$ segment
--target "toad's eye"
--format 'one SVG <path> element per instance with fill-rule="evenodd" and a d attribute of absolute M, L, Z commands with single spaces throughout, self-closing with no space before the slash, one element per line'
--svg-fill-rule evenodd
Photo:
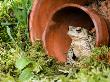
<path fill-rule="evenodd" d="M 76 30 L 79 34 L 81 32 L 81 28 L 77 28 Z"/>

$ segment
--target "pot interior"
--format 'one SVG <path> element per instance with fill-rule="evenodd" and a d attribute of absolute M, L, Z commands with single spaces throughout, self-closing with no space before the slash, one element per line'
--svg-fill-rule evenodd
<path fill-rule="evenodd" d="M 46 33 L 45 39 L 46 41 L 45 40 L 46 44 L 45 42 L 46 46 L 46 50 L 47 50 L 49 55 L 54 57 L 58 60 L 60 61 L 64 61 L 65 63 L 66 59 L 66 54 L 71 44 L 71 40 L 72 42 L 71 38 L 67 35 L 68 29 L 69 26 L 82 27 L 87 29 L 90 30 L 95 27 L 94 26 L 94 25 L 92 20 L 88 14 L 82 10 L 78 8 L 74 7 L 67 7 L 63 8 L 57 11 L 53 16 L 50 22 L 49 21 L 48 30 Z"/>

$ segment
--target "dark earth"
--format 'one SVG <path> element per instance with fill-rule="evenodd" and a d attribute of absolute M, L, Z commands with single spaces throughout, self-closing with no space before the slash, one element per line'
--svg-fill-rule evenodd
<path fill-rule="evenodd" d="M 108 20 L 108 21 L 110 25 L 110 0 L 97 0 L 95 1 L 91 4 L 88 6 L 94 9 L 95 10 L 100 14 L 107 20 Z"/>

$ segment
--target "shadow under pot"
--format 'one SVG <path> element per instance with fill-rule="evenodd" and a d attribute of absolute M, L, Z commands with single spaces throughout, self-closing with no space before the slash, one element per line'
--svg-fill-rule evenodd
<path fill-rule="evenodd" d="M 70 37 L 67 35 L 68 29 L 69 26 L 82 27 L 86 28 L 88 30 L 95 29 L 96 37 L 95 35 L 96 39 L 95 41 L 96 45 L 94 46 L 98 47 L 104 45 L 108 45 L 109 41 L 109 38 L 108 27 L 105 20 L 104 19 L 104 18 L 92 9 L 88 8 L 86 8 L 82 6 L 75 4 L 67 4 L 60 6 L 57 10 L 56 8 L 52 14 L 50 14 L 51 16 L 45 29 L 42 37 L 43 45 L 46 51 L 46 52 L 48 55 L 53 57 L 57 59 L 59 63 L 60 62 L 65 62 L 67 61 L 67 57 L 65 53 L 67 52 L 70 46 L 72 41 Z"/>

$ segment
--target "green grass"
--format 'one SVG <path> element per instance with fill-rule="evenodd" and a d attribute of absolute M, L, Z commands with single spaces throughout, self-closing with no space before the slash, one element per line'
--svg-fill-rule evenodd
<path fill-rule="evenodd" d="M 98 48 L 93 49 L 93 52 L 90 57 L 84 58 L 79 59 L 77 63 L 73 65 L 58 64 L 53 58 L 48 58 L 43 49 L 41 42 L 37 41 L 33 46 L 29 41 L 28 22 L 28 15 L 30 11 L 32 4 L 32 0 L 2 0 L 4 1 L 0 1 L 0 82 L 30 82 L 34 81 L 39 82 L 64 82 L 109 82 L 110 80 L 110 66 L 108 62 L 109 61 L 105 61 L 106 59 L 101 61 L 97 60 L 97 57 L 104 55 L 104 57 L 107 57 L 107 53 L 108 53 L 110 49 L 109 48 L 105 46 Z"/>

